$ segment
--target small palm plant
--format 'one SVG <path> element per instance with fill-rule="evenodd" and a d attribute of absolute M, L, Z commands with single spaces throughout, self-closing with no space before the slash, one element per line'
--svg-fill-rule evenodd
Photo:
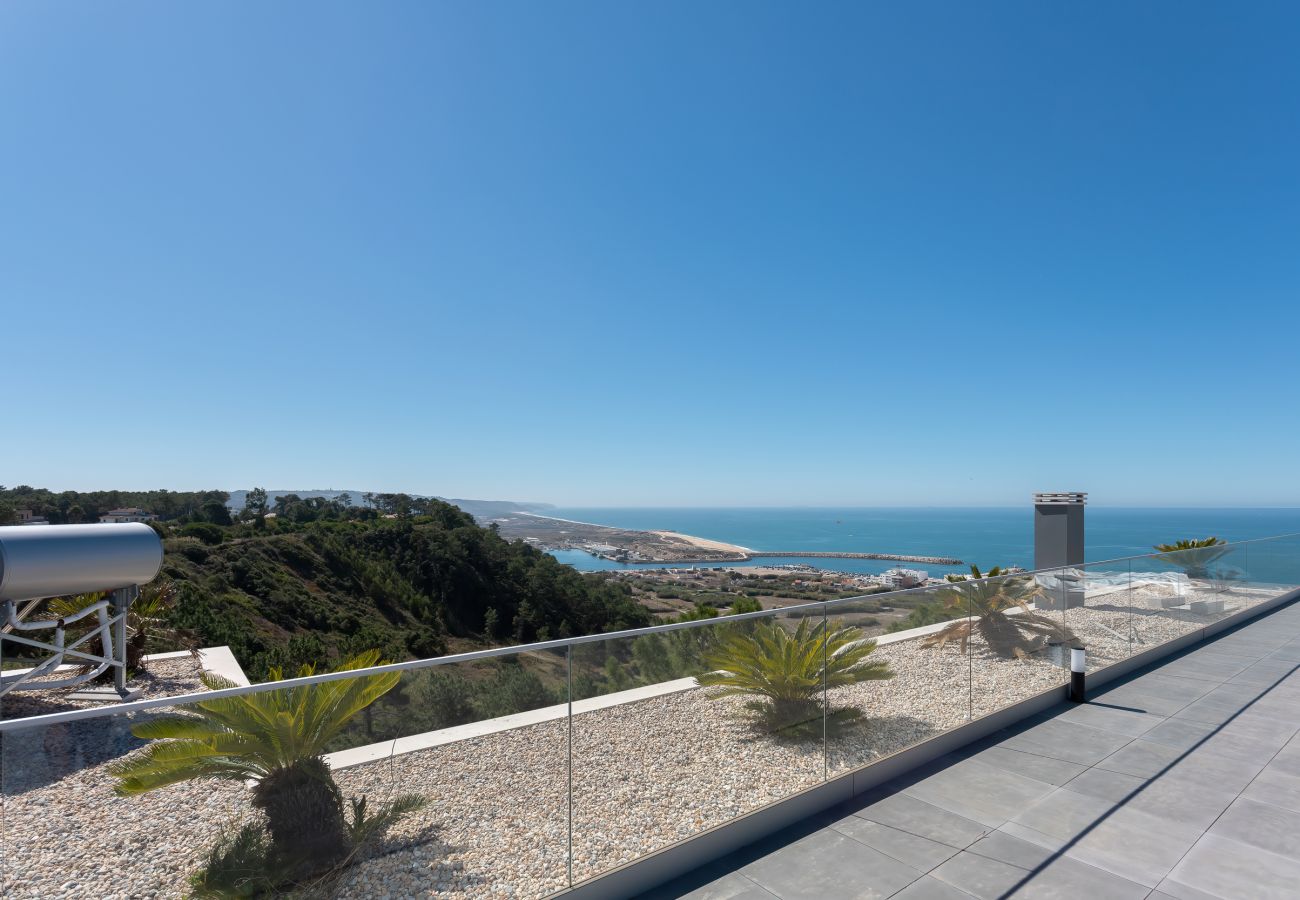
<path fill-rule="evenodd" d="M 263 845 L 262 869 L 277 881 L 294 883 L 341 866 L 357 848 L 358 840 L 372 836 L 398 816 L 423 804 L 423 798 L 405 795 L 367 817 L 363 798 L 352 802 L 354 822 L 345 821 L 344 799 L 323 756 L 325 749 L 355 715 L 395 687 L 400 676 L 397 672 L 344 679 L 199 702 L 186 706 L 187 713 L 160 716 L 132 727 L 135 736 L 153 741 L 139 754 L 109 766 L 119 795 L 131 796 L 193 779 L 252 781 L 252 805 L 264 813 L 267 840 L 260 846 L 254 836 L 244 835 L 239 852 L 245 855 Z M 348 660 L 333 671 L 349 671 L 376 665 L 380 654 L 372 649 Z M 212 691 L 236 686 L 231 681 L 204 673 L 203 682 Z M 313 667 L 303 666 L 297 676 L 313 675 Z M 283 673 L 272 668 L 270 678 L 280 681 Z"/>
<path fill-rule="evenodd" d="M 162 646 L 171 649 L 195 649 L 196 643 L 191 634 L 168 623 L 167 616 L 176 607 L 177 591 L 175 583 L 163 577 L 141 589 L 140 594 L 129 606 L 126 619 L 126 661 L 128 670 L 134 672 L 144 669 L 143 657 L 151 646 Z M 106 598 L 106 593 L 98 593 L 53 598 L 47 601 L 46 614 L 56 618 L 70 617 L 86 607 Z M 83 634 L 93 627 L 88 620 L 82 620 L 74 625 L 75 635 Z"/>
<path fill-rule="evenodd" d="M 971 565 L 971 576 L 949 575 L 948 579 L 954 586 L 939 590 L 938 597 L 948 611 L 966 614 L 923 641 L 924 646 L 942 647 L 950 641 L 959 640 L 961 653 L 966 653 L 971 639 L 977 632 L 995 654 L 1006 658 L 1023 658 L 1052 639 L 1064 641 L 1073 640 L 1073 636 L 1059 621 L 1031 610 L 1029 603 L 1043 593 L 1033 576 L 1002 576 L 1000 567 L 995 567 L 983 575 L 977 566 Z"/>
<path fill-rule="evenodd" d="M 1171 544 L 1155 545 L 1153 549 L 1162 554 L 1169 554 L 1164 560 L 1184 570 L 1189 578 L 1206 579 L 1210 577 L 1210 566 L 1219 559 L 1232 551 L 1225 541 L 1212 536 L 1204 539 L 1183 539 Z"/>
<path fill-rule="evenodd" d="M 862 630 L 823 620 L 815 625 L 806 617 L 792 633 L 769 619 L 742 630 L 729 630 L 703 658 L 710 671 L 696 677 L 701 686 L 722 688 L 713 694 L 714 699 L 730 696 L 755 697 L 745 707 L 758 713 L 764 725 L 774 731 L 795 730 L 823 721 L 823 693 L 830 688 L 894 677 L 887 663 L 866 660 L 876 648 L 876 641 L 865 639 Z M 832 719 L 841 724 L 860 716 L 859 710 L 849 708 L 833 714 Z"/>

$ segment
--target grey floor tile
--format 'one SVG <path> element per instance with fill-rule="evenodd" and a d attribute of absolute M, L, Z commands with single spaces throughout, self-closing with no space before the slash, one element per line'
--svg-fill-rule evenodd
<path fill-rule="evenodd" d="M 986 764 L 1007 770 L 1048 784 L 1060 786 L 1084 771 L 1086 767 L 1081 764 L 1011 749 L 1003 746 L 994 746 L 983 750 L 972 757 Z"/>
<path fill-rule="evenodd" d="M 774 895 L 740 874 L 731 873 L 718 880 L 683 894 L 675 895 L 682 900 L 773 900 Z"/>
<path fill-rule="evenodd" d="M 1233 755 L 1208 752 L 1203 748 L 1187 750 L 1140 738 L 1098 763 L 1099 768 L 1145 778 L 1174 778 L 1190 781 L 1214 790 L 1240 792 L 1259 772 L 1263 765 L 1261 758 L 1248 759 Z"/>
<path fill-rule="evenodd" d="M 928 871 L 958 852 L 958 848 L 850 814 L 829 827 L 921 872 Z"/>
<path fill-rule="evenodd" d="M 966 851 L 1024 869 L 1030 870 L 1049 862 L 1056 852 L 1056 848 L 1051 848 L 1016 837 L 1003 830 L 996 830 L 968 847 Z"/>
<path fill-rule="evenodd" d="M 1290 723 L 1253 715 L 1239 717 L 1231 722 L 1218 725 L 1184 719 L 1170 719 L 1143 735 L 1143 740 L 1165 744 L 1183 751 L 1194 750 L 1196 753 L 1260 763 L 1268 762 L 1285 742 L 1291 729 Z"/>
<path fill-rule="evenodd" d="M 1111 732 L 1063 721 L 1051 720 L 1036 725 L 1003 741 L 1000 746 L 1086 765 L 1092 765 L 1114 752 L 1129 742 L 1131 738 Z"/>
<path fill-rule="evenodd" d="M 1009 819 L 1024 807 L 1053 790 L 1052 785 L 983 763 L 977 757 L 957 763 L 906 788 L 904 792 L 941 808 L 989 826 L 996 826 Z"/>
<path fill-rule="evenodd" d="M 937 879 L 927 875 L 914 882 L 895 895 L 891 900 L 971 900 L 972 895 L 957 889 Z"/>
<path fill-rule="evenodd" d="M 1202 833 L 1202 829 L 1126 807 L 1116 807 L 1109 801 L 1061 789 L 1016 818 L 1005 830 L 1014 836 L 1055 849 L 1063 849 L 1067 855 L 1152 888 L 1161 880 Z M 1042 840 L 1037 835 L 1042 835 L 1055 840 Z"/>
<path fill-rule="evenodd" d="M 1113 810 L 1113 805 L 1109 800 L 1074 792 L 1065 787 L 1054 791 L 1039 802 L 1027 807 L 1012 819 L 1011 823 L 1027 827 L 1059 839 L 1068 840 L 1075 838 L 1086 829 L 1093 826 Z"/>
<path fill-rule="evenodd" d="M 1116 813 L 1080 837 L 1066 849 L 1066 855 L 1150 888 L 1155 887 L 1183 857 L 1200 835 L 1200 829 L 1177 829 L 1170 822 L 1132 811 L 1122 811 Z"/>
<path fill-rule="evenodd" d="M 1189 750 L 1206 740 L 1221 727 L 1217 725 L 1184 719 L 1171 718 L 1154 727 L 1142 736 L 1143 740 L 1167 745 L 1182 750 Z"/>
<path fill-rule="evenodd" d="M 1149 892 L 1148 888 L 1071 859 L 1057 859 L 1036 870 L 1028 870 L 969 852 L 963 852 L 946 862 L 932 873 L 933 877 L 983 900 L 1009 900 L 1013 898 L 1031 898 L 1035 900 L 1077 900 L 1084 897 L 1097 897 L 1112 900 L 1142 900 Z"/>
<path fill-rule="evenodd" d="M 1161 676 L 1154 674 L 1149 674 L 1099 695 L 1095 699 L 1099 701 L 1139 709 L 1154 715 L 1166 716 L 1178 711 L 1189 703 L 1203 696 L 1219 685 L 1219 682 Z"/>
<path fill-rule="evenodd" d="M 904 793 L 898 793 L 854 812 L 854 815 L 955 847 L 964 848 L 992 829 L 988 827 Z"/>
<path fill-rule="evenodd" d="M 1057 721 L 1071 722 L 1130 737 L 1137 737 L 1163 721 L 1163 716 L 1089 703 L 1076 705 L 1057 716 Z"/>
<path fill-rule="evenodd" d="M 1196 843 L 1169 875 L 1166 883 L 1159 885 L 1160 890 L 1182 897 L 1178 889 L 1181 885 L 1223 898 L 1249 898 L 1253 900 L 1294 900 L 1300 880 L 1300 862 L 1267 851 L 1251 845 L 1208 833 Z"/>
<path fill-rule="evenodd" d="M 1211 784 L 1179 778 L 1176 769 L 1174 774 L 1154 779 L 1121 805 L 1124 809 L 1135 810 L 1176 824 L 1202 830 L 1209 827 L 1237 798 L 1236 791 L 1219 789 Z"/>
<path fill-rule="evenodd" d="M 1259 775 L 1264 763 L 1258 759 L 1251 760 L 1208 752 L 1195 751 L 1178 761 L 1158 777 L 1190 781 L 1207 789 L 1239 793 Z"/>
<path fill-rule="evenodd" d="M 1258 700 L 1273 693 L 1267 685 L 1229 681 L 1221 684 L 1202 698 L 1224 698 L 1247 703 Z"/>
<path fill-rule="evenodd" d="M 1279 710 L 1265 714 L 1246 712 L 1220 727 L 1213 739 L 1223 738 L 1227 741 L 1238 741 L 1275 752 L 1286 746 L 1296 734 L 1300 723 L 1294 713 L 1300 709 L 1300 696 L 1296 701 Z"/>
<path fill-rule="evenodd" d="M 1140 739 L 1132 742 L 1096 763 L 1096 767 L 1144 778 L 1155 777 L 1185 754 L 1185 750 L 1165 744 Z"/>
<path fill-rule="evenodd" d="M 1252 663 L 1254 659 L 1242 659 L 1226 654 L 1188 655 L 1162 666 L 1161 673 L 1166 676 L 1187 677 L 1208 681 L 1225 681 L 1241 673 Z"/>
<path fill-rule="evenodd" d="M 1192 720 L 1217 725 L 1227 722 L 1251 706 L 1251 701 L 1220 696 L 1211 694 L 1194 701 L 1176 713 L 1171 718 Z"/>
<path fill-rule="evenodd" d="M 1295 661 L 1272 658 L 1265 658 L 1255 663 L 1239 674 L 1230 679 L 1228 683 L 1239 683 L 1269 685 L 1280 683 L 1286 683 L 1290 677 L 1300 674 L 1300 660 Z"/>
<path fill-rule="evenodd" d="M 1065 785 L 1068 790 L 1113 803 L 1117 803 L 1126 799 L 1136 791 L 1149 783 L 1149 779 L 1094 767 L 1084 771 Z"/>
<path fill-rule="evenodd" d="M 1212 826 L 1209 833 L 1249 844 L 1300 861 L 1300 812 L 1242 797 L 1233 802 Z"/>
<path fill-rule="evenodd" d="M 923 874 L 832 829 L 822 829 L 743 867 L 739 873 L 784 900 L 885 900 Z"/>
<path fill-rule="evenodd" d="M 1267 770 L 1300 777 L 1300 742 L 1294 738 L 1280 750 L 1276 754 L 1267 764 Z"/>
<path fill-rule="evenodd" d="M 1257 775 L 1241 793 L 1242 797 L 1256 800 L 1294 811 L 1300 812 L 1300 776 L 1290 775 L 1283 771 L 1267 767 Z"/>
<path fill-rule="evenodd" d="M 1148 900 L 1155 900 L 1155 898 L 1173 898 L 1173 900 L 1238 900 L 1238 898 L 1226 898 L 1187 886 L 1166 878 Z"/>

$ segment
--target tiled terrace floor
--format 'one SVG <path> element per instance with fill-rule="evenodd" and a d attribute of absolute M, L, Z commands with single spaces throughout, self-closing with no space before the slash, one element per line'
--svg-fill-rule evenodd
<path fill-rule="evenodd" d="M 965 900 L 976 898 L 1178 898 L 1182 900 L 1300 897 L 1300 605 L 1294 603 L 1097 692 L 1086 705 L 1062 705 L 929 766 L 829 814 L 810 820 L 646 895 L 647 900 L 675 897 L 715 900 L 894 898 L 901 900 Z"/>

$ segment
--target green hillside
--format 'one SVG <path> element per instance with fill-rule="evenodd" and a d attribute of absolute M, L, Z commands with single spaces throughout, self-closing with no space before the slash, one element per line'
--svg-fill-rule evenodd
<path fill-rule="evenodd" d="M 322 663 L 375 647 L 391 660 L 424 657 L 490 644 L 516 643 L 646 625 L 651 617 L 624 586 L 599 575 L 583 575 L 528 545 L 508 542 L 455 507 L 434 501 L 425 506 L 426 515 L 400 519 L 332 520 L 292 523 L 269 518 L 260 528 L 254 523 L 230 526 L 188 525 L 178 530 L 195 536 L 167 538 L 163 574 L 178 585 L 178 603 L 171 615 L 174 624 L 194 632 L 202 645 L 229 644 L 251 678 L 262 679 L 271 665 L 291 669 L 302 663 Z"/>

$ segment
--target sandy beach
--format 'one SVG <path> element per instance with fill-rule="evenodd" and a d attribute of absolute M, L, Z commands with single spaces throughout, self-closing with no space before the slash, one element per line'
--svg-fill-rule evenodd
<path fill-rule="evenodd" d="M 671 531 L 655 531 L 649 532 L 669 540 L 681 541 L 702 549 L 746 555 L 752 552 L 750 548 Z"/>

